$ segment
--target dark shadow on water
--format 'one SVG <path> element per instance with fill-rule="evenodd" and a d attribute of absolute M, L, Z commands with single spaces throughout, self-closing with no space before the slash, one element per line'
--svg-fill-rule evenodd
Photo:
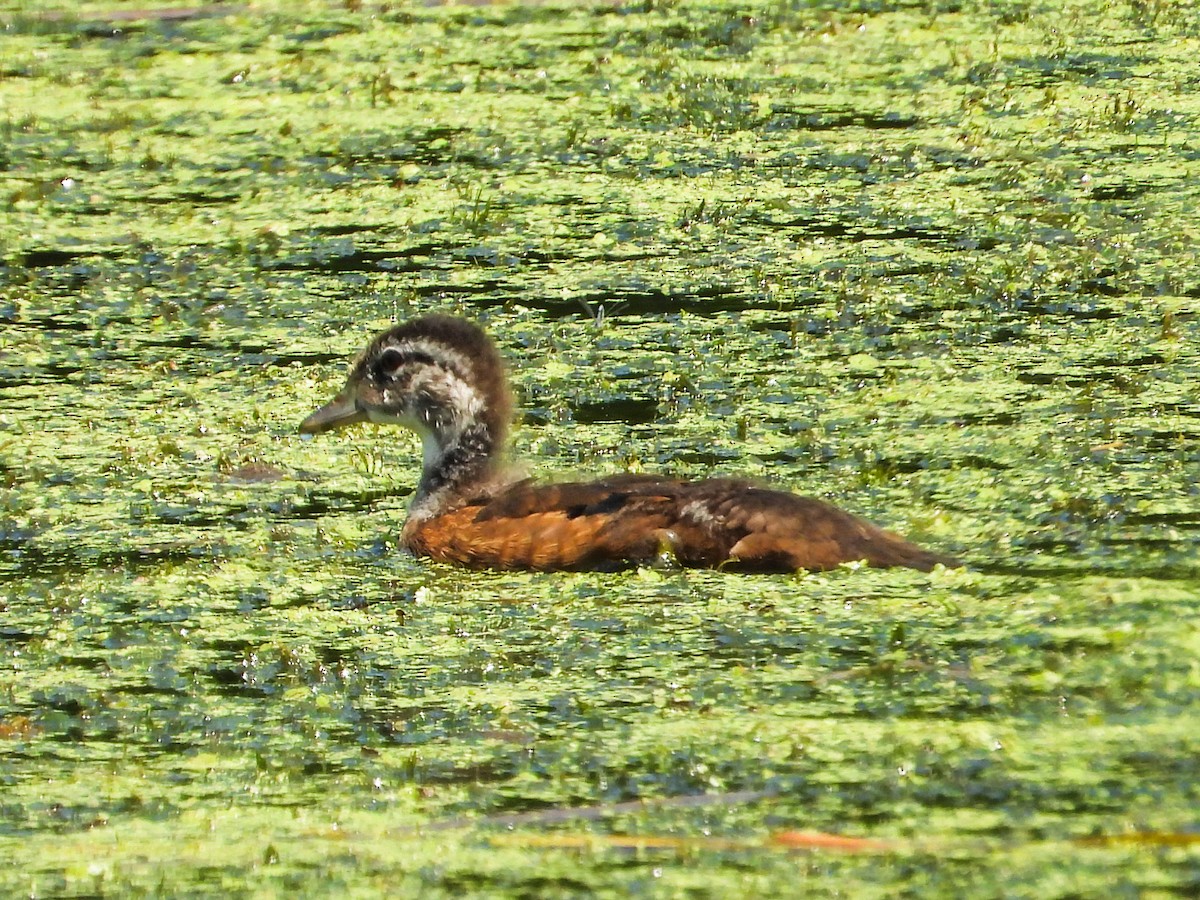
<path fill-rule="evenodd" d="M 121 568 L 136 571 L 151 569 L 169 563 L 221 558 L 225 555 L 222 549 L 209 545 L 167 545 L 163 546 L 98 550 L 90 548 L 41 548 L 30 542 L 0 542 L 0 575 L 11 577 L 49 576 L 78 574 L 89 569 Z"/>
<path fill-rule="evenodd" d="M 912 128 L 920 124 L 921 120 L 917 117 L 896 112 L 879 113 L 848 108 L 803 108 L 778 104 L 772 106 L 770 117 L 763 126 L 766 131 L 792 130 L 813 131 L 826 131 L 853 127 L 874 130 L 891 130 Z"/>
<path fill-rule="evenodd" d="M 572 414 L 575 421 L 582 424 L 599 424 L 606 423 L 629 424 L 646 424 L 654 421 L 658 416 L 658 401 L 652 398 L 621 397 L 608 400 L 572 404 Z"/>

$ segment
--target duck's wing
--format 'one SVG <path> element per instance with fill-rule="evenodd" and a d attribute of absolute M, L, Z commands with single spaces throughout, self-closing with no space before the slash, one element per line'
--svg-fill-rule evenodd
<path fill-rule="evenodd" d="M 680 483 L 672 480 L 640 476 L 620 476 L 599 481 L 541 485 L 524 481 L 492 496 L 468 503 L 442 515 L 406 525 L 402 541 L 416 554 L 478 567 L 539 569 L 611 569 L 654 560 L 672 539 L 668 532 L 673 522 Z"/>

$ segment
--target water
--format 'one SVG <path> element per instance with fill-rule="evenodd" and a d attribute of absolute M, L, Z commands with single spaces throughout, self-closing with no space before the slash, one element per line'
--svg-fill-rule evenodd
<path fill-rule="evenodd" d="M 0 821 L 7 890 L 33 894 L 483 893 L 540 896 L 636 891 L 667 896 L 937 893 L 1098 894 L 1196 889 L 1200 415 L 1197 345 L 1195 25 L 1182 5 L 1082 3 L 1055 12 L 1025 6 L 877 4 L 850 9 L 679 4 L 398 9 L 284 3 L 222 17 L 108 23 L 9 4 L 0 56 L 0 351 L 0 738 L 6 751 Z M 369 428 L 303 440 L 295 426 L 339 384 L 350 355 L 390 321 L 437 309 L 482 320 L 509 359 L 522 413 L 513 453 L 542 478 L 632 470 L 743 475 L 828 499 L 971 563 L 969 570 L 750 577 L 707 572 L 539 575 L 471 573 L 400 556 L 394 541 L 419 470 L 419 447 L 408 433 Z M 884 841 L 797 853 L 795 831 Z"/>

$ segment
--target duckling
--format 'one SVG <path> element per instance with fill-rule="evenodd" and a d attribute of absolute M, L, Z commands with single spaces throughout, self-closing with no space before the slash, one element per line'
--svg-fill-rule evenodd
<path fill-rule="evenodd" d="M 618 569 L 670 558 L 683 566 L 760 571 L 827 570 L 856 560 L 879 567 L 902 566 L 927 571 L 939 564 L 956 567 L 958 560 L 919 547 L 890 532 L 823 501 L 763 487 L 735 477 L 688 481 L 663 476 L 622 474 L 587 482 L 539 484 L 506 466 L 502 458 L 513 407 L 504 366 L 494 343 L 473 322 L 432 314 L 403 323 L 376 336 L 352 364 L 347 383 L 336 397 L 303 420 L 298 430 L 313 435 L 359 422 L 401 425 L 417 433 L 422 442 L 424 467 L 399 542 L 416 555 L 478 568 L 549 570 Z"/>

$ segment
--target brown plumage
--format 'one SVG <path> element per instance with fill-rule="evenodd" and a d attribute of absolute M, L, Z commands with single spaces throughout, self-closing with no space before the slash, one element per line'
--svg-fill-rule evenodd
<path fill-rule="evenodd" d="M 474 324 L 443 316 L 429 316 L 400 325 L 376 337 L 354 363 L 346 385 L 335 399 L 305 419 L 299 430 L 311 434 L 366 420 L 406 425 L 422 437 L 425 465 L 401 540 L 414 554 L 475 567 L 551 570 L 616 568 L 668 558 L 690 567 L 718 567 L 757 571 L 823 570 L 860 559 L 873 566 L 905 566 L 928 571 L 937 564 L 958 565 L 956 560 L 926 550 L 823 501 L 759 487 L 745 480 L 722 478 L 690 482 L 650 475 L 618 475 L 591 482 L 542 485 L 506 474 L 499 460 L 512 408 L 503 366 L 493 343 Z"/>

